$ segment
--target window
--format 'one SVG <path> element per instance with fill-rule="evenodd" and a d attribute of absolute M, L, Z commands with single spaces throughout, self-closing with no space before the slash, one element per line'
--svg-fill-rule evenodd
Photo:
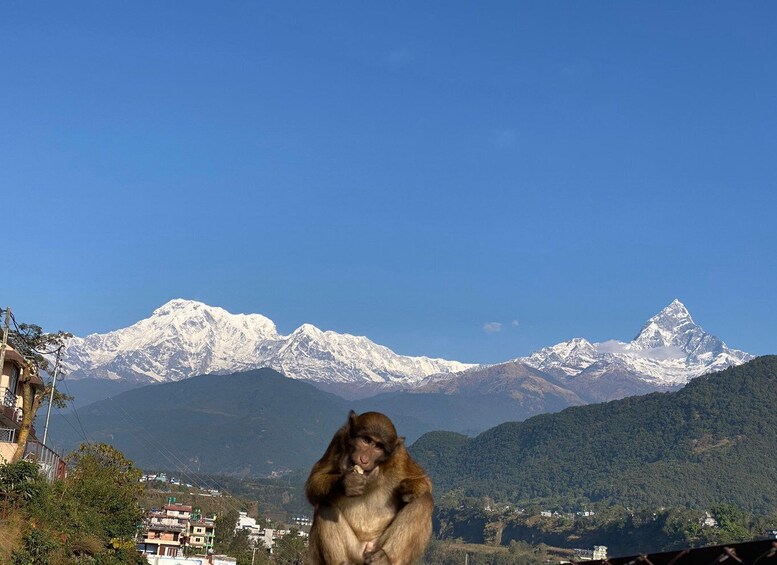
<path fill-rule="evenodd" d="M 14 364 L 12 367 L 10 374 L 9 389 L 14 396 L 17 392 L 16 390 L 18 382 L 18 378 L 20 373 L 19 368 Z"/>

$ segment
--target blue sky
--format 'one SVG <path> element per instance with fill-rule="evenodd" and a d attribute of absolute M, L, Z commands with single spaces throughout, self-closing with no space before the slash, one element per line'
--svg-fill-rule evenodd
<path fill-rule="evenodd" d="M 173 297 L 195 299 L 236 312 L 262 312 L 288 333 L 301 323 L 366 336 L 401 353 L 482 362 L 499 362 L 572 337 L 630 340 L 645 320 L 677 297 L 686 304 L 697 322 L 732 346 L 756 354 L 777 353 L 777 160 L 777 43 L 774 38 L 777 5 L 770 2 L 445 2 L 4 2 L 0 8 L 0 172 L 5 232 L 0 300 L 22 320 L 83 335 L 130 326 Z"/>

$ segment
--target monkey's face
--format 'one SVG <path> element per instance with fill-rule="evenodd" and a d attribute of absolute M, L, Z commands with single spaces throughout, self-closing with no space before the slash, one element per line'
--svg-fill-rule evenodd
<path fill-rule="evenodd" d="M 367 435 L 360 435 L 352 440 L 352 447 L 351 460 L 354 465 L 359 465 L 367 474 L 371 471 L 383 461 L 386 455 L 386 450 L 384 445 L 379 438 L 373 438 Z"/>

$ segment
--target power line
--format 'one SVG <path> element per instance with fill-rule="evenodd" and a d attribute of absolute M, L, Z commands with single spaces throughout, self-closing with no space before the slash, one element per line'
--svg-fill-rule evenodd
<path fill-rule="evenodd" d="M 81 430 L 82 430 L 84 438 L 88 437 L 88 435 L 84 428 L 77 411 L 76 408 L 73 397 L 70 393 L 69 388 L 66 381 L 63 376 L 63 385 L 67 391 L 67 395 L 71 397 L 70 398 L 71 411 L 75 416 Z M 87 442 L 89 442 L 88 438 Z"/>

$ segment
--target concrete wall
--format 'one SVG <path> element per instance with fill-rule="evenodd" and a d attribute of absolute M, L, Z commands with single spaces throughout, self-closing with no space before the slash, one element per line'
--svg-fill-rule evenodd
<path fill-rule="evenodd" d="M 17 447 L 17 443 L 12 443 L 0 442 L 0 464 L 5 463 L 9 463 Z"/>

